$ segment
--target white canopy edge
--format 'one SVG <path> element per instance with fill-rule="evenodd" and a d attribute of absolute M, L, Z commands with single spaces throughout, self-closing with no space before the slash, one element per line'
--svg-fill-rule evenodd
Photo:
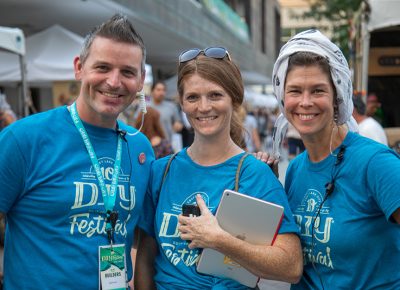
<path fill-rule="evenodd" d="M 25 38 L 22 30 L 18 28 L 13 28 L 0 26 L 0 48 L 20 55 L 25 55 Z"/>
<path fill-rule="evenodd" d="M 368 24 L 368 31 L 372 31 L 388 27 L 400 25 L 400 0 L 369 0 L 369 4 L 370 6 L 371 12 Z"/>

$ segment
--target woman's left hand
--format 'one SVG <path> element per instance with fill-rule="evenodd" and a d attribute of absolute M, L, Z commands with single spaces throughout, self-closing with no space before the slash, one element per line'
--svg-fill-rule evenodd
<path fill-rule="evenodd" d="M 218 239 L 224 232 L 220 227 L 216 218 L 209 210 L 201 196 L 202 195 L 197 194 L 196 199 L 197 203 L 200 209 L 201 215 L 198 217 L 187 217 L 180 214 L 178 218 L 179 224 L 178 230 L 180 231 L 181 239 L 191 241 L 189 245 L 189 249 L 198 248 L 215 248 L 215 243 Z"/>

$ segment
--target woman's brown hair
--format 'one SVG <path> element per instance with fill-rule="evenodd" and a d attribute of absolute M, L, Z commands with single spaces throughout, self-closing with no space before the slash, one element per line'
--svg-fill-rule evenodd
<path fill-rule="evenodd" d="M 177 85 L 180 103 L 182 103 L 182 99 L 184 92 L 184 82 L 191 76 L 195 74 L 220 86 L 225 90 L 232 99 L 233 111 L 231 122 L 230 135 L 233 141 L 242 148 L 243 146 L 243 136 L 244 128 L 239 116 L 239 109 L 243 102 L 244 96 L 244 87 L 240 71 L 236 64 L 226 57 L 223 59 L 216 59 L 204 56 L 201 53 L 198 57 L 190 61 L 180 64 L 178 70 L 178 81 Z"/>

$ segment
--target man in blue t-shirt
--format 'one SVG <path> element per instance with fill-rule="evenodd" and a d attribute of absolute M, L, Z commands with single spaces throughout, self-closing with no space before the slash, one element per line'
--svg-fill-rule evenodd
<path fill-rule="evenodd" d="M 144 80 L 145 48 L 142 40 L 125 16 L 115 15 L 111 19 L 97 27 L 86 37 L 81 54 L 73 60 L 76 79 L 81 82 L 81 89 L 75 103 L 31 116 L 16 122 L 1 132 L 0 139 L 2 153 L 0 157 L 0 212 L 6 215 L 5 253 L 4 260 L 4 286 L 8 289 L 89 289 L 109 289 L 115 284 L 125 289 L 132 276 L 130 253 L 134 232 L 140 213 L 154 155 L 151 146 L 146 137 L 135 129 L 117 121 L 118 115 L 132 103 L 138 91 L 142 90 Z"/>

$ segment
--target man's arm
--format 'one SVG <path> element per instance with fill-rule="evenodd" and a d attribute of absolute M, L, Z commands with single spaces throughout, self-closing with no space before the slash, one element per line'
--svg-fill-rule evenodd
<path fill-rule="evenodd" d="M 156 240 L 145 232 L 139 228 L 138 245 L 136 257 L 136 261 L 134 279 L 134 289 L 139 290 L 155 290 L 156 286 L 154 280 L 155 271 L 154 268 L 154 261 L 157 254 L 157 247 Z"/>
<path fill-rule="evenodd" d="M 399 224 L 400 224 L 400 208 L 398 208 L 392 215 L 393 219 Z"/>
<path fill-rule="evenodd" d="M 134 231 L 134 237 L 133 242 L 130 253 L 131 257 L 132 268 L 134 272 L 136 261 L 137 248 L 138 240 L 139 229 L 137 226 Z M 134 288 L 134 278 L 133 275 L 131 281 L 129 281 L 129 285 L 133 290 Z"/>
<path fill-rule="evenodd" d="M 4 244 L 5 230 L 5 215 L 4 213 L 0 213 L 0 249 L 1 255 L 4 255 L 3 254 Z M 4 284 L 3 283 L 3 269 L 1 265 L 0 267 L 0 285 Z M 3 264 L 3 256 L 2 256 L 1 256 L 0 263 Z"/>
<path fill-rule="evenodd" d="M 4 243 L 5 227 L 5 214 L 0 212 L 0 246 L 3 247 L 4 247 Z"/>

